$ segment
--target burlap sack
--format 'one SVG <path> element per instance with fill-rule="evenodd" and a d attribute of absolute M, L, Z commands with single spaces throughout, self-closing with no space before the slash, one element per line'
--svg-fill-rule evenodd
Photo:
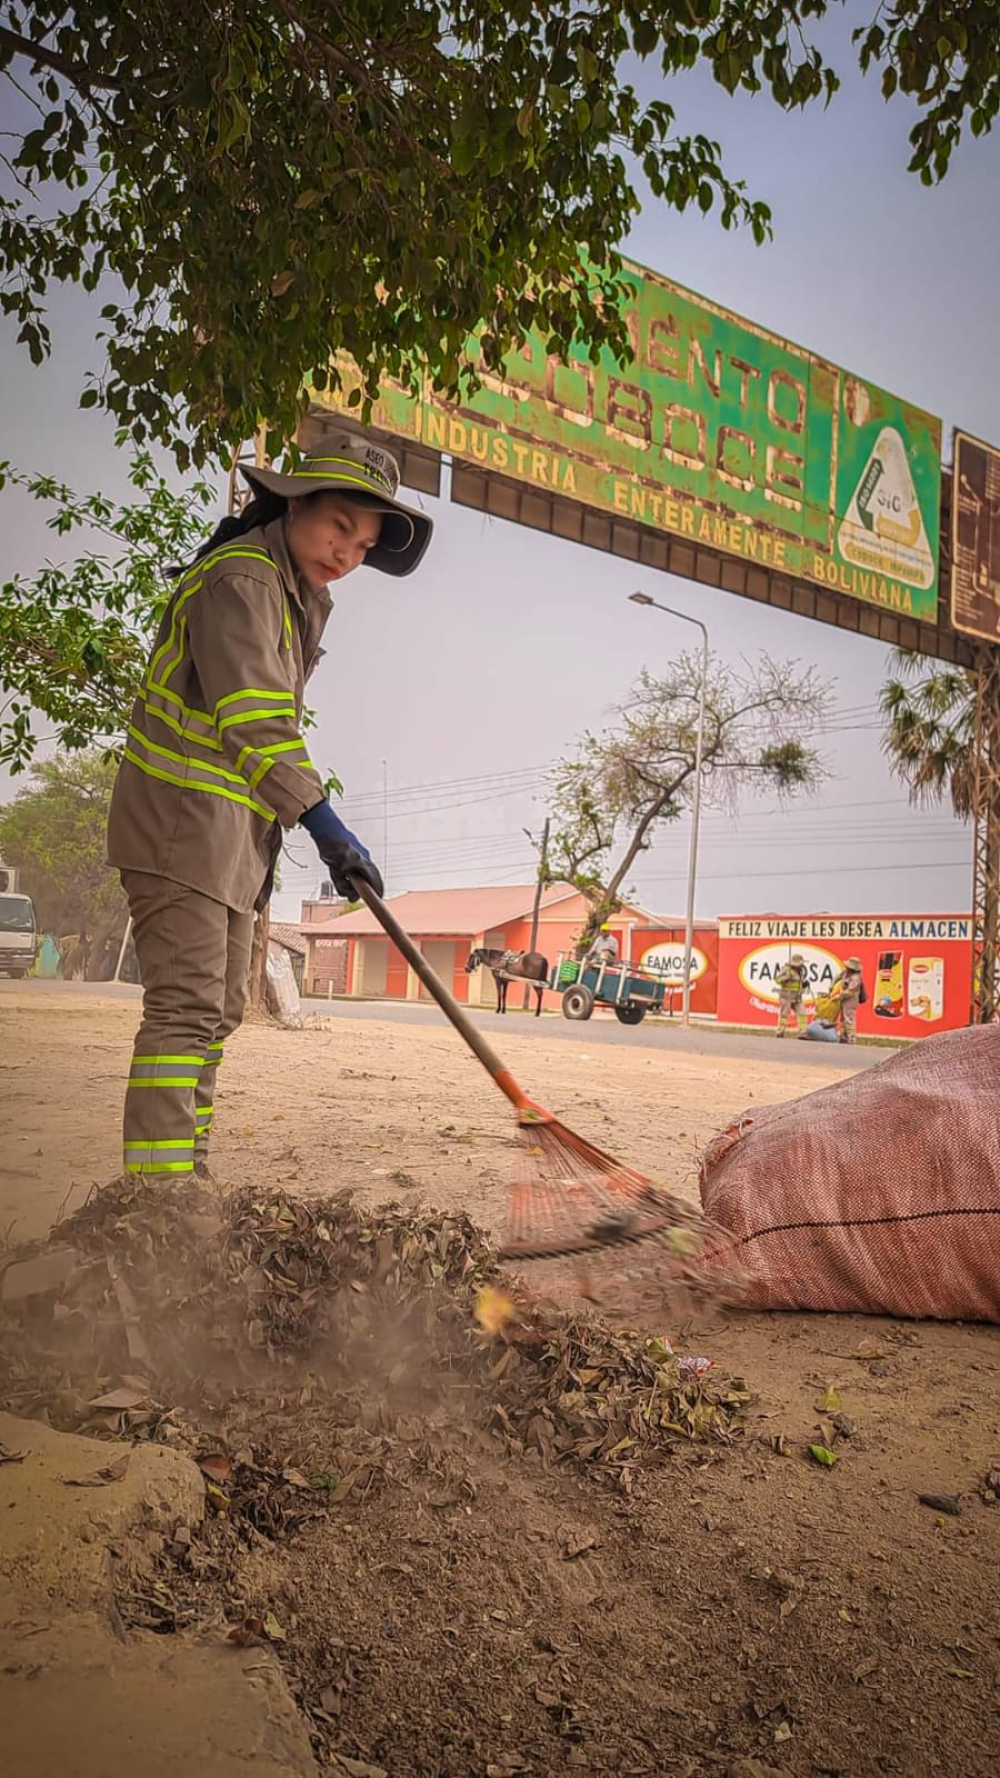
<path fill-rule="evenodd" d="M 1000 1026 L 985 1026 L 924 1039 L 875 1067 L 790 1103 L 747 1111 L 709 1144 L 700 1167 L 704 1213 L 732 1234 L 746 1280 L 739 1299 L 743 1306 L 764 1309 L 838 1310 L 912 1317 L 1000 1321 Z"/>

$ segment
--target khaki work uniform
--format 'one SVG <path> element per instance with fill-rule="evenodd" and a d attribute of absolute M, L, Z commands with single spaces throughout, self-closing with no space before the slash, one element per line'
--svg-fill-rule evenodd
<path fill-rule="evenodd" d="M 856 1023 L 858 1006 L 863 996 L 863 980 L 860 971 L 845 969 L 833 986 L 833 993 L 839 993 L 839 1039 L 841 1043 L 852 1044 L 856 1042 Z"/>
<path fill-rule="evenodd" d="M 800 1031 L 805 1028 L 805 1014 L 803 1008 L 803 1000 L 809 986 L 805 973 L 796 966 L 789 963 L 783 966 L 776 979 L 779 995 L 778 1037 L 784 1037 L 788 1026 Z"/>
<path fill-rule="evenodd" d="M 129 902 L 144 994 L 143 1017 L 135 1045 L 125 1104 L 124 1163 L 127 1172 L 183 1174 L 207 1158 L 216 1077 L 225 1039 L 240 1024 L 246 997 L 254 913 L 269 897 L 283 827 L 291 827 L 326 794 L 300 735 L 305 680 L 321 655 L 320 640 L 331 610 L 330 594 L 307 588 L 294 571 L 281 518 L 219 546 L 181 577 L 167 606 L 131 720 L 109 814 L 108 859 L 119 871 Z"/>

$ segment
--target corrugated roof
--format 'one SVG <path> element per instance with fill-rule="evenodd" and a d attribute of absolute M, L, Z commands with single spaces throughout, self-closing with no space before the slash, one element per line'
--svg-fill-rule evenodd
<path fill-rule="evenodd" d="M 531 915 L 536 885 L 524 885 L 412 891 L 390 899 L 389 906 L 406 931 L 417 936 L 477 936 Z M 352 937 L 376 935 L 382 930 L 368 910 L 360 910 L 328 922 L 308 924 L 299 930 L 303 936 L 314 935 Z M 575 891 L 568 884 L 555 884 L 543 892 L 541 903 L 543 909 L 574 895 Z"/>
<path fill-rule="evenodd" d="M 293 924 L 270 921 L 268 931 L 268 938 L 299 954 L 305 955 L 306 949 L 304 940 L 298 927 Z"/>

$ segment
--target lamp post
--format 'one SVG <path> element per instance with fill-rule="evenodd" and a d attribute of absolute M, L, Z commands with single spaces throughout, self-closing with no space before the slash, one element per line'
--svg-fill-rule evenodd
<path fill-rule="evenodd" d="M 637 590 L 628 596 L 631 602 L 656 609 L 681 620 L 694 624 L 701 632 L 702 640 L 698 719 L 689 854 L 687 896 L 685 922 L 685 943 L 682 1009 L 682 1027 L 690 1026 L 691 977 L 694 930 L 694 918 L 700 812 L 704 726 L 709 656 L 709 640 L 706 626 L 699 620 L 658 602 L 646 593 Z"/>

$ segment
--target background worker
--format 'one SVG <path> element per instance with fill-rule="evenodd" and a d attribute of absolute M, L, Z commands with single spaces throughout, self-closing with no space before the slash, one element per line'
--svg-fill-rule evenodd
<path fill-rule="evenodd" d="M 619 959 L 619 946 L 618 939 L 612 931 L 609 923 L 604 922 L 586 954 L 585 962 L 608 966 L 617 963 Z"/>
<path fill-rule="evenodd" d="M 783 1039 L 790 1024 L 798 1033 L 805 1028 L 805 1016 L 803 1002 L 809 988 L 806 962 L 800 953 L 794 953 L 782 968 L 775 979 L 779 992 L 778 1037 Z"/>
<path fill-rule="evenodd" d="M 832 985 L 831 995 L 839 1000 L 838 1022 L 839 1026 L 839 1042 L 847 1044 L 856 1043 L 856 1021 L 858 1005 L 867 1003 L 868 996 L 863 979 L 861 962 L 856 956 L 848 959 L 843 970 Z"/>
<path fill-rule="evenodd" d="M 145 1000 L 124 1103 L 124 1166 L 127 1173 L 174 1177 L 206 1168 L 216 1079 L 225 1039 L 241 1022 L 246 997 L 254 915 L 270 896 L 282 830 L 301 824 L 310 833 L 339 893 L 353 898 L 352 877 L 362 877 L 381 895 L 382 880 L 366 849 L 333 809 L 301 735 L 304 684 L 316 663 L 332 603 L 329 586 L 362 565 L 399 577 L 415 570 L 429 544 L 432 521 L 397 501 L 398 465 L 389 453 L 361 435 L 340 431 L 288 473 L 242 467 L 255 495 L 239 516 L 224 520 L 174 586 L 132 715 L 109 815 L 108 858 L 119 869 L 130 909 Z"/>

